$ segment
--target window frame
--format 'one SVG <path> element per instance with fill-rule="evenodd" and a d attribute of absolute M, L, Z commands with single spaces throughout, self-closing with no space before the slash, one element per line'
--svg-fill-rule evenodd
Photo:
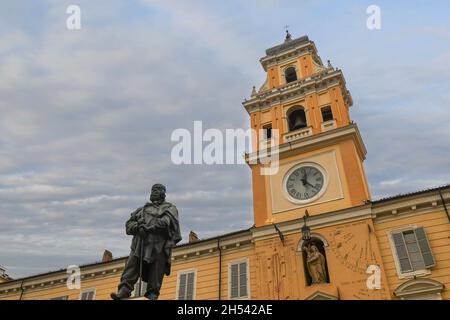
<path fill-rule="evenodd" d="M 405 279 L 432 274 L 430 268 L 426 268 L 407 272 L 402 272 L 399 259 L 397 253 L 396 246 L 393 237 L 394 233 L 402 233 L 408 231 L 413 231 L 415 235 L 415 229 L 421 228 L 422 226 L 412 225 L 405 226 L 393 229 L 387 231 L 390 245 L 392 254 L 394 259 L 394 263 L 396 268 L 397 274 L 399 279 Z M 411 260 L 409 256 L 409 252 L 407 250 L 408 258 L 412 266 Z M 427 240 L 429 244 L 428 235 L 426 233 Z M 431 246 L 429 243 L 430 250 L 432 250 Z M 416 240 L 417 242 L 417 237 Z M 418 241 L 417 244 L 418 246 Z M 421 254 L 422 256 L 422 251 Z"/>
<path fill-rule="evenodd" d="M 334 121 L 334 116 L 333 111 L 331 105 L 325 105 L 327 106 L 320 107 L 320 110 L 322 119 L 322 123 L 328 122 L 330 121 Z M 331 114 L 331 119 L 327 120 L 324 119 L 324 109 L 329 109 L 329 110 Z"/>
<path fill-rule="evenodd" d="M 250 258 L 246 257 L 245 258 L 237 259 L 229 262 L 228 265 L 228 295 L 228 299 L 231 300 L 249 300 L 251 299 L 251 295 L 250 274 L 249 259 Z M 232 266 L 237 264 L 238 265 L 245 262 L 246 264 L 246 269 L 247 295 L 245 296 L 233 297 L 232 299 L 231 295 L 231 268 Z"/>
<path fill-rule="evenodd" d="M 300 130 L 304 130 L 310 127 L 311 125 L 309 124 L 307 110 L 303 105 L 300 105 L 296 104 L 288 109 L 285 114 L 286 119 L 287 131 L 288 133 Z M 291 117 L 296 111 L 301 112 L 303 112 L 305 122 L 305 126 L 297 129 L 291 128 Z"/>
<path fill-rule="evenodd" d="M 267 123 L 263 125 L 262 124 L 262 128 L 264 133 L 264 140 L 266 141 L 270 141 L 272 138 L 273 137 L 272 132 L 273 128 L 272 127 L 272 123 Z M 268 135 L 269 131 L 270 131 L 270 137 L 268 137 Z M 271 129 L 269 130 L 267 129 Z"/>
<path fill-rule="evenodd" d="M 187 275 L 191 273 L 194 273 L 193 289 L 192 300 L 196 300 L 197 279 L 197 268 L 190 268 L 192 269 L 187 269 L 181 270 L 177 272 L 176 292 L 175 300 L 178 300 L 183 301 L 179 299 L 179 292 L 181 276 L 182 275 L 186 274 Z"/>
<path fill-rule="evenodd" d="M 89 289 L 84 289 L 80 291 L 79 300 L 83 300 L 82 297 L 83 294 L 86 293 L 93 292 L 93 296 L 91 300 L 95 300 L 96 294 L 96 288 L 87 288 Z M 86 301 L 89 299 L 85 299 Z"/>
<path fill-rule="evenodd" d="M 286 84 L 290 84 L 291 83 L 299 80 L 300 78 L 299 74 L 299 70 L 295 64 L 291 64 L 284 67 L 283 72 L 284 83 Z M 293 68 L 295 72 L 295 75 L 296 79 L 288 82 L 286 76 L 286 71 L 291 68 Z"/>

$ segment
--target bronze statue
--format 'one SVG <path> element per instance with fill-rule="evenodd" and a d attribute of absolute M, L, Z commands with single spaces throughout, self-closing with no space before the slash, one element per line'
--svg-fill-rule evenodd
<path fill-rule="evenodd" d="M 150 201 L 140 208 L 131 213 L 131 217 L 126 223 L 126 235 L 133 235 L 130 254 L 123 271 L 117 293 L 111 293 L 112 299 L 117 300 L 125 299 L 130 297 L 135 285 L 139 278 L 147 283 L 146 293 L 144 295 L 147 299 L 154 300 L 158 298 L 164 275 L 169 275 L 171 266 L 171 250 L 181 239 L 177 208 L 172 204 L 165 201 L 165 195 L 166 189 L 164 185 L 160 184 L 154 184 L 151 189 Z"/>
<path fill-rule="evenodd" d="M 325 258 L 319 251 L 316 245 L 312 244 L 304 248 L 307 254 L 307 261 L 306 261 L 308 272 L 312 280 L 312 284 L 318 284 L 327 282 L 327 276 L 325 262 Z"/>

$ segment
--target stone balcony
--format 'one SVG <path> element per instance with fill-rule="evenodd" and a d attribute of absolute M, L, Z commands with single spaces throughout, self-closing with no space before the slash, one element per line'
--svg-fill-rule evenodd
<path fill-rule="evenodd" d="M 308 136 L 312 135 L 312 127 L 310 126 L 308 127 L 302 128 L 297 130 L 286 133 L 283 136 L 283 142 L 285 143 L 294 141 Z"/>

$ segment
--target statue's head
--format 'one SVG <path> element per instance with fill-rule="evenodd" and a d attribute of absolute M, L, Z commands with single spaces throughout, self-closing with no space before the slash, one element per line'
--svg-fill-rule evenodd
<path fill-rule="evenodd" d="M 151 202 L 155 202 L 160 203 L 164 201 L 166 196 L 166 189 L 164 185 L 160 184 L 154 184 L 151 189 L 150 200 Z"/>

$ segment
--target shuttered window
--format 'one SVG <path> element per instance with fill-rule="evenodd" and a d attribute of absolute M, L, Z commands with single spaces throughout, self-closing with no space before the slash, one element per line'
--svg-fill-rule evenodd
<path fill-rule="evenodd" d="M 95 289 L 86 289 L 88 290 L 83 290 L 81 293 L 80 300 L 94 300 L 95 294 Z"/>
<path fill-rule="evenodd" d="M 247 262 L 241 262 L 237 263 L 230 264 L 230 298 L 233 299 L 245 298 L 248 297 L 248 281 L 247 266 Z"/>
<path fill-rule="evenodd" d="M 423 227 L 392 233 L 392 236 L 401 273 L 408 273 L 433 267 L 435 263 L 428 240 Z"/>
<path fill-rule="evenodd" d="M 190 272 L 185 272 L 181 273 L 179 277 L 178 290 L 178 300 L 192 300 L 194 299 L 195 279 L 195 271 L 188 271 Z"/>

